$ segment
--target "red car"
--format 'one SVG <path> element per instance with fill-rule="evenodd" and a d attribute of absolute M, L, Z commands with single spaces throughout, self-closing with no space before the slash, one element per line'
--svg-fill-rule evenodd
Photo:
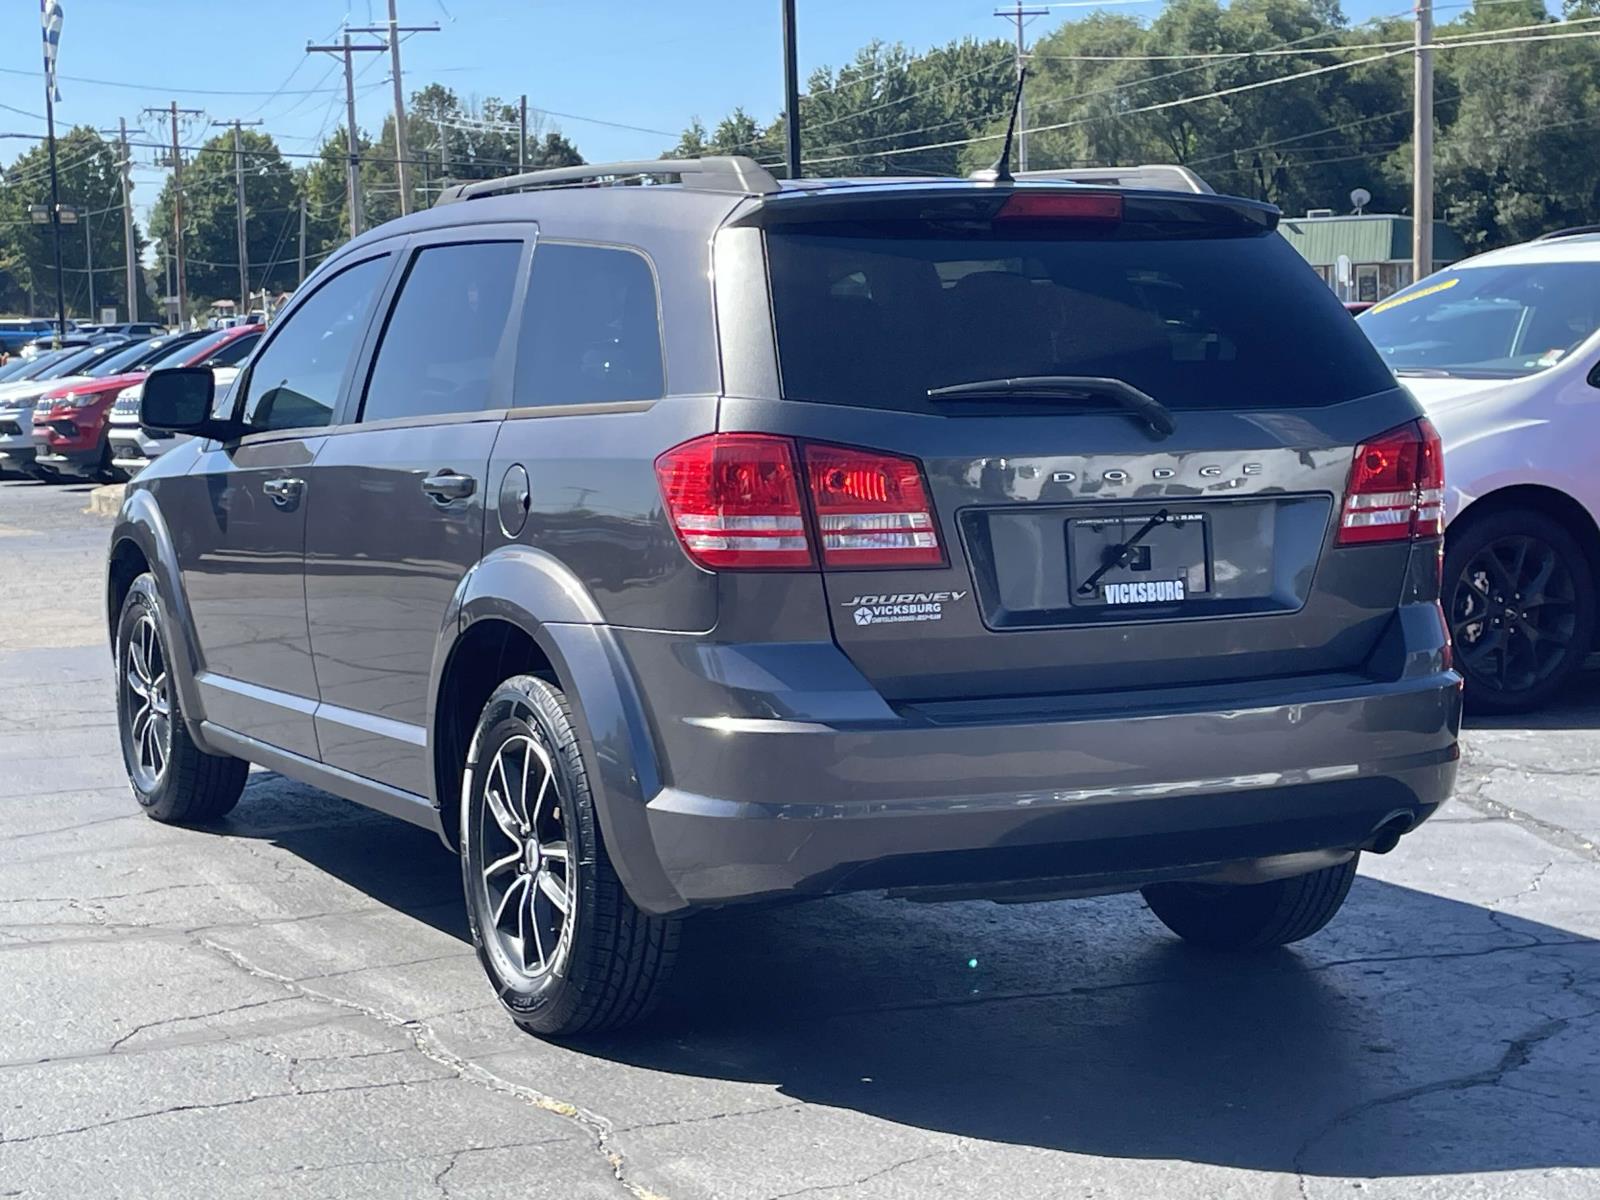
<path fill-rule="evenodd" d="M 152 339 L 140 344 L 143 354 L 131 351 L 115 373 L 80 380 L 44 394 L 32 414 L 36 465 L 48 471 L 105 480 L 122 477 L 112 465 L 107 418 L 120 391 L 137 382 L 153 367 L 191 366 L 203 363 L 218 350 L 218 336 L 205 331 Z M 260 332 L 243 326 L 226 332 L 237 336 Z"/>

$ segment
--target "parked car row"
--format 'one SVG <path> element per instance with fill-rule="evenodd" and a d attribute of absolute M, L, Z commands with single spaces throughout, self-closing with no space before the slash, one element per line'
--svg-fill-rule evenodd
<path fill-rule="evenodd" d="M 146 372 L 156 367 L 212 367 L 232 373 L 258 342 L 261 330 L 244 327 L 220 332 L 196 331 L 138 339 L 105 335 L 92 346 L 54 351 L 0 369 L 0 467 L 48 480 L 67 476 L 107 481 L 130 477 L 174 443 L 174 439 L 145 436 L 137 426 L 137 394 Z M 116 400 L 128 392 L 134 409 L 115 438 L 112 411 Z"/>

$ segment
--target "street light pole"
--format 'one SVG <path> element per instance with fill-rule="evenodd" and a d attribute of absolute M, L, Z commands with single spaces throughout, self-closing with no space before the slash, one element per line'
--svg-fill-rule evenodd
<path fill-rule="evenodd" d="M 56 296 L 57 340 L 65 338 L 66 324 L 59 191 L 56 138 L 54 120 L 53 71 L 50 62 L 47 43 L 45 55 L 46 112 L 50 187 L 50 221 L 52 232 Z"/>

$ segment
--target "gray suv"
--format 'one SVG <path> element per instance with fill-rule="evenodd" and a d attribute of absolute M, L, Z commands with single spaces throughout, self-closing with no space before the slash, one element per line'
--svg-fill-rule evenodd
<path fill-rule="evenodd" d="M 633 1020 L 660 994 L 687 914 L 716 906 L 870 889 L 918 899 L 1040 900 L 1134 890 L 1184 939 L 1228 950 L 1280 945 L 1315 933 L 1342 904 L 1362 850 L 1386 852 L 1448 797 L 1456 771 L 1460 689 L 1438 603 L 1442 485 L 1437 438 L 1326 287 L 1275 232 L 1277 210 L 1245 199 L 1066 182 L 780 181 L 737 158 L 573 168 L 460 186 L 435 207 L 373 230 L 340 249 L 305 283 L 224 400 L 205 369 L 152 372 L 141 400 L 146 427 L 193 435 L 130 484 L 111 542 L 107 592 L 124 756 L 137 799 L 158 821 L 208 821 L 235 806 L 251 762 L 434 830 L 460 855 L 472 936 L 492 985 L 515 1021 L 542 1034 L 571 1034 Z"/>

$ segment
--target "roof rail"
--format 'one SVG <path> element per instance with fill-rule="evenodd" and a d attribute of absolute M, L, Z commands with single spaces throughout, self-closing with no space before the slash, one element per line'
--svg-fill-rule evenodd
<path fill-rule="evenodd" d="M 458 184 L 445 189 L 434 206 L 489 196 L 547 187 L 613 185 L 630 178 L 678 178 L 685 188 L 750 195 L 767 195 L 780 190 L 776 178 L 751 158 L 743 156 L 714 156 L 696 159 L 671 159 L 630 161 L 545 169 L 505 177 Z"/>
<path fill-rule="evenodd" d="M 1044 180 L 1061 180 L 1118 187 L 1214 194 L 1214 189 L 1189 168 L 1171 164 L 1148 164 L 1126 167 L 1074 168 L 1016 172 L 1017 181 Z"/>
<path fill-rule="evenodd" d="M 1534 241 L 1541 242 L 1570 237 L 1595 234 L 1600 234 L 1600 225 L 1591 224 L 1552 231 L 1539 236 Z"/>

